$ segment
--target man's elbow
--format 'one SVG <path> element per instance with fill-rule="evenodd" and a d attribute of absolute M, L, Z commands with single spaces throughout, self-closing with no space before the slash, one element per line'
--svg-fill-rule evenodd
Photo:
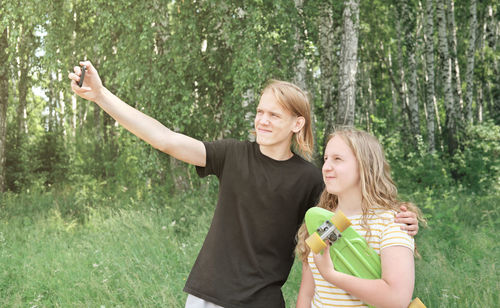
<path fill-rule="evenodd" d="M 158 150 L 168 154 L 171 155 L 171 151 L 175 148 L 175 141 L 176 143 L 175 137 L 172 132 L 173 131 L 168 130 L 167 131 L 160 133 L 153 137 L 150 143 L 154 148 Z"/>

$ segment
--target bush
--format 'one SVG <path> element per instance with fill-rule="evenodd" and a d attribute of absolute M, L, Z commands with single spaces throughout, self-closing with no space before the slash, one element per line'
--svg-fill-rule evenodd
<path fill-rule="evenodd" d="M 494 124 L 490 121 L 480 125 L 469 126 L 466 131 L 461 150 L 457 151 L 452 160 L 452 168 L 456 171 L 458 179 L 463 185 L 473 191 L 480 192 L 488 191 L 489 189 L 498 190 L 500 179 L 500 126 Z"/>
<path fill-rule="evenodd" d="M 402 146 L 401 135 L 398 133 L 387 136 L 378 137 L 384 147 L 386 157 L 391 167 L 393 178 L 401 191 L 413 191 L 431 189 L 442 189 L 448 187 L 451 183 L 451 179 L 449 171 L 449 167 L 444 159 L 440 155 L 440 153 L 428 153 L 422 139 L 419 141 L 417 150 L 408 150 L 408 147 Z"/>
<path fill-rule="evenodd" d="M 35 171 L 39 176 L 43 177 L 45 181 L 45 185 L 50 186 L 56 183 L 64 182 L 67 178 L 68 165 L 69 159 L 61 132 L 55 131 L 53 132 L 46 132 L 37 145 L 36 158 L 38 165 Z"/>
<path fill-rule="evenodd" d="M 6 143 L 6 184 L 9 191 L 19 192 L 33 184 L 34 178 L 32 171 L 36 163 L 29 151 L 32 147 L 29 145 L 28 138 L 25 134 L 17 134 L 15 124 L 10 122 L 7 130 Z"/>

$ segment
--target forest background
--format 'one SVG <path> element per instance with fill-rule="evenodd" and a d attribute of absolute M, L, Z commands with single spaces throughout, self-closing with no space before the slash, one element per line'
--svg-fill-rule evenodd
<path fill-rule="evenodd" d="M 67 75 L 80 60 L 89 59 L 96 66 L 106 87 L 133 106 L 155 118 L 173 130 L 206 141 L 223 138 L 249 139 L 261 87 L 271 78 L 293 81 L 309 93 L 313 106 L 316 155 L 313 161 L 320 167 L 325 136 L 337 125 L 352 125 L 375 134 L 383 144 L 402 198 L 415 203 L 422 209 L 429 226 L 422 225 L 416 240 L 421 257 L 417 258 L 415 293 L 430 307 L 499 307 L 499 224 L 500 82 L 498 41 L 500 30 L 498 2 L 490 0 L 412 0 L 406 1 L 354 0 L 200 1 L 54 0 L 48 1 L 0 0 L 0 307 L 182 307 L 186 296 L 181 290 L 210 224 L 217 195 L 217 179 L 198 179 L 193 167 L 167 157 L 123 129 L 96 105 L 73 96 Z M 297 260 L 283 289 L 288 307 L 294 307 L 300 280 L 300 264 Z"/>

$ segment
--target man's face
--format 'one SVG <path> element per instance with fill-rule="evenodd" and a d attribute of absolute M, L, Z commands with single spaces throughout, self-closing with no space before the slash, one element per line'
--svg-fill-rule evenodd
<path fill-rule="evenodd" d="M 256 134 L 256 140 L 259 145 L 264 146 L 271 146 L 283 144 L 287 144 L 290 145 L 292 136 L 296 127 L 297 117 L 293 115 L 288 111 L 282 108 L 270 90 L 266 90 L 262 95 L 258 106 L 254 123 Z"/>

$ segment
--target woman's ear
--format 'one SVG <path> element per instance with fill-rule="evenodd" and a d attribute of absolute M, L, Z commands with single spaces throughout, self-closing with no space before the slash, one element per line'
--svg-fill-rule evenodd
<path fill-rule="evenodd" d="M 295 121 L 295 124 L 292 130 L 294 133 L 298 133 L 304 127 L 305 123 L 305 118 L 301 116 L 298 116 Z"/>

